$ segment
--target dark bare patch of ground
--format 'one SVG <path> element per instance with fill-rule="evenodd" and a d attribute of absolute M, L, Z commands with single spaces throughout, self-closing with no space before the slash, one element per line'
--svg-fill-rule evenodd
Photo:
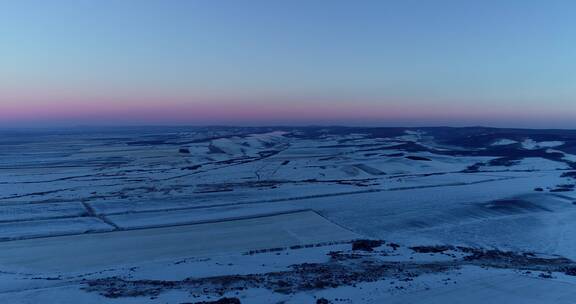
<path fill-rule="evenodd" d="M 442 253 L 450 250 L 454 250 L 454 247 L 450 246 L 413 246 L 415 247 L 410 247 L 414 252 L 421 253 Z"/>
<path fill-rule="evenodd" d="M 570 192 L 575 190 L 576 186 L 576 185 L 572 184 L 560 184 L 562 185 L 557 185 L 556 188 L 550 190 L 550 192 Z"/>
<path fill-rule="evenodd" d="M 372 251 L 376 248 L 384 244 L 384 241 L 378 240 L 355 240 L 352 244 L 352 250 L 356 251 L 358 250 L 371 252 Z"/>
<path fill-rule="evenodd" d="M 365 178 L 363 179 L 348 179 L 326 180 L 311 179 L 301 180 L 269 180 L 251 181 L 231 183 L 198 184 L 197 186 L 198 190 L 194 193 L 203 193 L 218 192 L 233 191 L 234 189 L 251 188 L 261 189 L 276 188 L 282 185 L 297 184 L 331 184 L 350 185 L 360 187 L 366 187 L 376 185 L 375 183 L 376 179 L 372 178 Z"/>
<path fill-rule="evenodd" d="M 256 288 L 268 289 L 281 294 L 292 294 L 297 292 L 319 290 L 353 285 L 364 282 L 374 282 L 388 279 L 408 282 L 424 274 L 443 273 L 468 265 L 486 268 L 495 268 L 528 271 L 540 271 L 544 273 L 564 273 L 568 275 L 576 275 L 576 263 L 568 259 L 557 256 L 540 256 L 534 253 L 488 250 L 466 247 L 444 246 L 416 246 L 411 248 L 414 253 L 441 254 L 452 258 L 448 260 L 413 262 L 412 260 L 400 261 L 384 261 L 379 257 L 389 255 L 384 246 L 381 250 L 373 250 L 385 243 L 384 241 L 363 240 L 351 243 L 357 250 L 329 252 L 330 259 L 324 263 L 305 263 L 292 265 L 287 270 L 267 273 L 242 275 L 229 275 L 200 278 L 189 278 L 177 281 L 155 280 L 130 280 L 119 277 L 104 278 L 86 281 L 83 289 L 110 298 L 145 296 L 155 296 L 170 290 L 183 290 L 192 294 L 222 296 L 227 293 Z M 458 258 L 454 253 L 460 253 Z"/>
<path fill-rule="evenodd" d="M 564 177 L 576 179 L 576 171 L 569 171 L 571 172 L 566 172 L 561 175 L 561 177 Z"/>
<path fill-rule="evenodd" d="M 84 290 L 91 292 L 97 292 L 103 296 L 110 298 L 145 296 L 156 296 L 163 292 L 170 290 L 185 290 L 193 294 L 216 295 L 223 295 L 228 292 L 233 292 L 256 288 L 265 288 L 278 293 L 289 294 L 304 291 L 318 290 L 352 285 L 357 283 L 377 281 L 388 278 L 403 279 L 416 277 L 426 273 L 434 273 L 447 271 L 455 267 L 437 263 L 426 263 L 379 262 L 377 259 L 363 257 L 356 259 L 332 260 L 327 263 L 308 263 L 292 265 L 290 270 L 263 274 L 233 275 L 219 276 L 199 279 L 191 278 L 180 281 L 150 280 L 128 280 L 116 277 L 88 281 Z"/>
<path fill-rule="evenodd" d="M 425 157 L 415 156 L 406 156 L 405 158 L 410 160 L 423 161 L 431 161 L 431 159 Z"/>
<path fill-rule="evenodd" d="M 237 298 L 230 298 L 226 297 L 215 301 L 206 301 L 191 303 L 181 303 L 184 304 L 241 304 L 241 301 Z"/>

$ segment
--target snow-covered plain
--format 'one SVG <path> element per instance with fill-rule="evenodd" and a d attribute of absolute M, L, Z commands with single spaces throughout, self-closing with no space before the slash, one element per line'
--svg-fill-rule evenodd
<path fill-rule="evenodd" d="M 89 130 L 11 131 L 0 132 L 0 297 L 3 303 L 192 303 L 234 296 L 244 303 L 316 303 L 321 297 L 334 303 L 570 303 L 576 296 L 576 281 L 569 261 L 558 266 L 559 257 L 576 261 L 576 196 L 573 190 L 576 178 L 576 132 L 556 130 L 519 130 L 476 128 L 235 128 L 216 127 L 210 128 L 138 128 Z M 358 269 L 359 274 L 327 285 L 315 283 L 318 278 L 295 270 L 311 267 L 334 278 Z M 359 239 L 386 240 L 385 244 L 372 251 L 352 250 L 352 241 Z M 440 246 L 464 247 L 421 253 L 409 246 Z M 354 265 L 359 261 L 393 269 L 398 275 Z M 267 281 L 280 279 L 285 288 L 258 283 L 257 274 Z M 521 260 L 525 252 L 546 255 L 543 259 Z M 488 260 L 477 258 L 481 250 L 496 250 Z M 229 280 L 244 287 L 240 289 L 229 288 Z M 501 252 L 514 252 L 514 259 Z"/>

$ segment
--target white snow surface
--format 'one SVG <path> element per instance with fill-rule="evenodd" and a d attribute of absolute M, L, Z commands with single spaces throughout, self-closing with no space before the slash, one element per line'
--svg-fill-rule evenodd
<path fill-rule="evenodd" d="M 564 142 L 560 141 L 546 141 L 538 142 L 531 139 L 526 139 L 521 143 L 523 148 L 531 150 L 546 148 L 551 148 L 560 146 L 564 144 Z"/>
<path fill-rule="evenodd" d="M 250 133 L 238 130 L 210 130 L 163 133 L 159 131 L 133 137 L 111 134 L 51 134 L 28 141 L 7 139 L 0 151 L 0 303 L 193 303 L 217 297 L 169 289 L 157 295 L 110 298 L 85 290 L 87 280 L 118 276 L 128 280 L 179 280 L 227 275 L 259 274 L 289 270 L 292 264 L 328 262 L 333 251 L 350 252 L 350 240 L 362 238 L 380 239 L 401 244 L 401 250 L 384 252 L 377 259 L 402 263 L 417 261 L 442 261 L 447 255 L 415 254 L 406 246 L 451 245 L 556 255 L 576 260 L 576 194 L 568 188 L 576 182 L 565 173 L 573 172 L 576 156 L 564 151 L 562 141 L 546 141 L 498 139 L 486 147 L 517 144 L 528 153 L 562 154 L 557 157 L 535 154 L 498 165 L 483 165 L 477 170 L 467 170 L 474 165 L 500 159 L 501 155 L 467 156 L 447 153 L 450 149 L 434 150 L 438 146 L 425 132 L 414 130 L 388 138 L 374 138 L 364 133 L 334 134 L 308 138 L 300 131 L 272 130 Z M 263 288 L 251 288 L 222 296 L 237 296 L 245 303 L 313 303 L 321 296 L 335 303 L 460 303 L 464 298 L 466 303 L 574 303 L 575 278 L 558 272 L 547 278 L 513 269 L 484 268 L 467 265 L 444 272 L 423 274 L 408 282 L 391 278 L 358 284 L 284 294 Z M 420 145 L 424 149 L 404 150 L 393 147 L 403 144 Z M 249 250 L 283 249 L 246 255 Z"/>
<path fill-rule="evenodd" d="M 494 146 L 498 146 L 509 145 L 518 143 L 519 142 L 514 140 L 508 139 L 500 139 L 491 144 Z"/>

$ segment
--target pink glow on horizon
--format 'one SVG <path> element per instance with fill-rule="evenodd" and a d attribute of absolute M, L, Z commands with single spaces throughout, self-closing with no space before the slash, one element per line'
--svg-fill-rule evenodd
<path fill-rule="evenodd" d="M 528 122 L 532 120 L 549 120 L 553 119 L 567 121 L 574 114 L 538 108 L 529 108 L 519 111 L 513 108 L 508 109 L 479 105 L 473 108 L 466 106 L 457 107 L 453 105 L 441 104 L 428 105 L 422 102 L 359 102 L 353 103 L 331 102 L 317 102 L 301 100 L 284 100 L 280 102 L 268 103 L 263 101 L 213 100 L 203 102 L 178 100 L 162 101 L 148 101 L 126 100 L 117 103 L 111 102 L 86 102 L 82 103 L 70 101 L 58 102 L 5 103 L 1 105 L 0 118 L 2 124 L 17 124 L 51 122 L 95 124 L 232 124 L 240 123 L 245 124 L 303 123 L 308 124 L 318 123 L 375 122 L 381 121 L 400 122 L 417 122 L 435 124 L 449 124 L 453 122 L 476 124 L 482 121 L 495 122 Z"/>
<path fill-rule="evenodd" d="M 5 90 L 0 97 L 0 126 L 20 125 L 20 126 L 49 124 L 64 125 L 88 124 L 93 125 L 134 125 L 151 124 L 155 125 L 214 124 L 249 124 L 253 125 L 294 124 L 375 124 L 384 122 L 394 124 L 445 125 L 496 125 L 507 126 L 522 125 L 529 126 L 532 121 L 540 122 L 544 126 L 549 123 L 572 125 L 571 121 L 576 113 L 576 108 L 559 110 L 545 107 L 542 103 L 535 105 L 526 104 L 520 110 L 516 105 L 522 102 L 499 103 L 468 100 L 464 101 L 446 100 L 421 100 L 401 98 L 348 98 L 344 96 L 273 96 L 251 92 L 222 93 L 206 92 L 198 92 L 192 97 L 188 94 L 168 93 L 157 91 L 149 92 L 143 91 L 137 92 L 101 90 L 103 93 L 67 90 L 40 90 L 28 92 L 22 90 Z"/>
<path fill-rule="evenodd" d="M 269 95 L 263 92 L 237 91 L 210 92 L 206 91 L 187 92 L 174 90 L 170 91 L 154 88 L 133 90 L 108 88 L 87 88 L 63 89 L 57 85 L 26 90 L 22 88 L 3 88 L 0 97 L 0 126 L 41 124 L 75 125 L 79 124 L 102 125 L 130 125 L 153 124 L 159 125 L 208 124 L 249 124 L 256 125 L 269 124 L 377 124 L 383 122 L 392 124 L 447 125 L 467 125 L 530 126 L 532 121 L 542 126 L 552 125 L 575 125 L 572 121 L 576 113 L 576 107 L 563 109 L 549 107 L 543 102 L 529 104 L 519 101 L 486 101 L 469 99 L 463 100 L 445 100 L 385 97 L 357 98 L 342 96 L 319 96 Z"/>

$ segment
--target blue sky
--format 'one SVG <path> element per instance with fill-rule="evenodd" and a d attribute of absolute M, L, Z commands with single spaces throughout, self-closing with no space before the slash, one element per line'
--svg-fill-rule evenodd
<path fill-rule="evenodd" d="M 574 1 L 414 1 L 271 1 L 167 0 L 35 1 L 0 1 L 0 119 L 6 124 L 78 123 L 113 124 L 192 124 L 215 123 L 244 124 L 298 124 L 321 123 L 392 125 L 479 125 L 576 128 L 576 22 Z"/>

